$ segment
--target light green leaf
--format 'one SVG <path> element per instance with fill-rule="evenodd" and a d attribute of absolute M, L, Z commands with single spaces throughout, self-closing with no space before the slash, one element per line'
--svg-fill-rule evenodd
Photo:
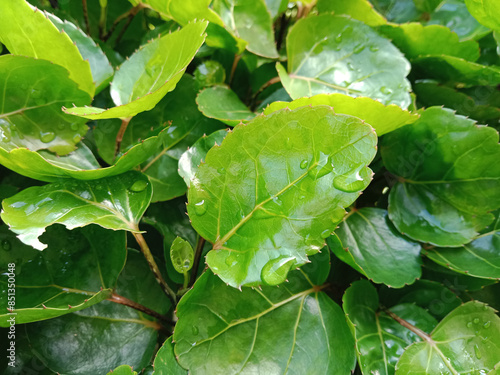
<path fill-rule="evenodd" d="M 422 113 L 420 119 L 410 126 L 403 127 L 385 136 L 380 147 L 382 157 L 387 170 L 399 177 L 389 196 L 389 217 L 401 233 L 420 241 L 442 246 L 459 246 L 473 240 L 483 228 L 492 222 L 493 217 L 489 212 L 500 207 L 499 185 L 500 181 L 500 149 L 498 132 L 492 128 L 476 125 L 474 121 L 455 115 L 452 111 L 437 107 L 431 107 Z"/>
<path fill-rule="evenodd" d="M 186 370 L 179 365 L 175 357 L 174 348 L 172 341 L 172 336 L 167 339 L 159 350 L 156 354 L 154 361 L 154 370 L 153 375 L 186 375 L 188 374 L 187 370 Z"/>
<path fill-rule="evenodd" d="M 175 269 L 179 273 L 186 273 L 192 268 L 194 259 L 194 252 L 192 247 L 190 243 L 178 236 L 173 242 L 170 248 L 170 255 L 172 263 Z"/>
<path fill-rule="evenodd" d="M 207 256 L 207 262 L 211 269 L 226 282 L 233 286 L 262 283 L 261 272 L 266 263 L 283 255 L 294 257 L 297 266 L 307 262 L 307 256 L 316 253 L 324 246 L 324 242 L 345 214 L 344 208 L 351 204 L 368 184 L 371 178 L 371 171 L 367 166 L 375 155 L 376 136 L 374 130 L 357 118 L 345 115 L 337 115 L 327 106 L 318 106 L 313 108 L 305 107 L 292 111 L 282 110 L 267 116 L 260 116 L 244 125 L 236 125 L 233 132 L 228 134 L 220 147 L 214 147 L 207 153 L 206 162 L 199 167 L 188 191 L 188 211 L 193 226 L 201 236 L 214 244 L 213 249 Z"/>
<path fill-rule="evenodd" d="M 199 93 L 196 100 L 199 110 L 207 117 L 216 119 L 230 126 L 234 126 L 238 124 L 249 120 L 255 117 L 255 114 L 251 111 L 248 108 L 230 88 L 226 86 L 214 86 L 203 90 Z"/>
<path fill-rule="evenodd" d="M 69 70 L 69 77 L 78 84 L 79 88 L 93 97 L 95 90 L 89 63 L 88 61 L 84 61 L 77 47 L 66 33 L 59 31 L 48 18 L 47 14 L 32 7 L 24 0 L 1 1 L 0 8 L 0 13 L 3 19 L 0 25 L 0 40 L 12 54 L 48 60 Z"/>
<path fill-rule="evenodd" d="M 74 104 L 82 105 L 90 103 L 90 97 L 83 91 L 79 90 L 75 82 L 69 79 L 67 70 L 48 61 L 19 56 L 3 55 L 0 59 L 0 85 L 3 89 L 0 93 L 0 152 L 4 157 L 8 152 L 18 148 L 28 148 L 34 151 L 44 149 L 48 149 L 61 155 L 67 154 L 74 150 L 75 146 L 85 134 L 87 130 L 84 120 L 72 117 L 61 112 L 61 106 Z M 11 163 L 17 163 L 14 158 Z"/>
<path fill-rule="evenodd" d="M 366 279 L 353 283 L 346 291 L 343 298 L 343 308 L 349 320 L 354 326 L 358 360 L 359 365 L 363 374 L 394 375 L 395 365 L 407 346 L 421 340 L 418 336 L 401 325 L 385 313 L 379 311 L 379 303 L 376 290 Z M 430 332 L 437 324 L 436 319 L 423 309 L 413 304 L 400 304 L 389 309 L 395 314 L 426 332 Z"/>
<path fill-rule="evenodd" d="M 15 264 L 16 295 L 15 306 L 16 325 L 52 318 L 84 309 L 108 298 L 111 294 L 119 274 L 124 266 L 126 258 L 126 237 L 124 232 L 109 231 L 94 225 L 69 232 L 61 226 L 53 226 L 41 237 L 49 246 L 44 252 L 40 252 L 20 242 L 4 224 L 0 228 L 1 255 L 0 272 L 8 272 L 9 264 Z M 7 327 L 10 316 L 7 312 L 7 277 L 0 281 L 1 292 L 4 296 L 0 304 L 0 326 Z"/>
<path fill-rule="evenodd" d="M 299 20 L 290 30 L 287 37 L 287 45 L 288 67 L 287 71 L 280 65 L 276 65 L 282 84 L 293 99 L 325 93 L 341 93 L 353 96 L 366 96 L 379 100 L 385 104 L 396 104 L 406 109 L 411 102 L 409 93 L 410 85 L 406 78 L 410 70 L 410 65 L 398 49 L 368 26 L 359 21 L 340 16 L 326 14 Z M 383 56 L 391 56 L 390 60 Z"/>
<path fill-rule="evenodd" d="M 386 24 L 387 20 L 374 9 L 372 4 L 367 0 L 352 0 L 348 1 L 340 0 L 318 0 L 317 5 L 319 13 L 333 13 L 336 15 L 347 15 L 368 25 L 374 27 Z"/>
<path fill-rule="evenodd" d="M 383 283 L 392 287 L 399 288 L 412 283 L 421 276 L 420 244 L 404 239 L 388 219 L 386 210 L 366 207 L 359 210 L 353 210 L 347 218 L 341 223 L 339 229 L 335 231 L 345 249 L 333 252 L 342 260 L 346 250 L 352 255 L 353 259 L 367 277 L 378 283 Z"/>
<path fill-rule="evenodd" d="M 181 300 L 177 309 L 178 321 L 174 332 L 175 350 L 179 363 L 193 375 L 218 373 L 231 374 L 248 374 L 263 373 L 271 375 L 284 373 L 325 375 L 329 374 L 348 375 L 355 365 L 354 341 L 341 310 L 317 285 L 308 281 L 308 275 L 313 275 L 312 268 L 289 273 L 289 282 L 279 287 L 263 286 L 262 290 L 245 288 L 241 291 L 227 286 L 217 277 L 208 271 L 198 279 L 193 288 Z"/>
<path fill-rule="evenodd" d="M 66 20 L 63 21 L 54 15 L 47 13 L 48 18 L 60 32 L 64 31 L 76 45 L 83 59 L 89 62 L 94 84 L 96 88 L 96 94 L 103 90 L 108 84 L 114 74 L 114 70 L 106 56 L 98 45 L 80 29 L 70 22 Z"/>
<path fill-rule="evenodd" d="M 336 113 L 341 114 L 345 114 L 357 117 L 363 120 L 372 126 L 376 131 L 378 136 L 388 133 L 400 127 L 415 122 L 420 115 L 411 113 L 394 104 L 384 105 L 378 101 L 365 97 L 354 98 L 350 96 L 341 94 L 320 94 L 309 98 L 308 97 L 297 99 L 291 102 L 272 102 L 263 112 L 267 115 L 278 110 L 286 108 L 293 109 L 304 106 L 327 105 L 331 106 Z"/>
<path fill-rule="evenodd" d="M 396 375 L 405 375 L 409 374 L 422 375 L 460 374 L 485 373 L 493 368 L 500 357 L 500 318 L 496 315 L 494 310 L 479 301 L 471 301 L 457 308 L 442 320 L 431 333 L 428 340 L 413 344 L 404 352 L 396 366 Z"/>
<path fill-rule="evenodd" d="M 137 375 L 137 372 L 133 370 L 130 366 L 126 365 L 122 365 L 107 373 L 107 375 Z"/>
<path fill-rule="evenodd" d="M 179 160 L 179 174 L 184 180 L 187 186 L 189 186 L 190 180 L 194 177 L 199 166 L 204 159 L 208 151 L 217 144 L 220 145 L 227 134 L 227 130 L 221 129 L 207 136 L 203 136 L 196 142 L 185 152 L 184 152 Z"/>
<path fill-rule="evenodd" d="M 275 46 L 271 15 L 268 11 L 264 0 L 255 0 L 250 2 L 245 0 L 214 0 L 212 7 L 215 12 L 219 14 L 227 28 L 233 31 L 235 35 L 247 42 L 246 50 L 258 55 L 271 58 L 278 58 L 278 53 Z"/>
<path fill-rule="evenodd" d="M 500 20 L 497 18 L 500 13 L 500 4 L 495 0 L 465 0 L 465 4 L 466 4 L 469 11 L 480 23 L 489 28 L 495 30 L 500 30 Z"/>
<path fill-rule="evenodd" d="M 56 223 L 63 224 L 69 229 L 85 226 L 94 223 L 106 228 L 117 230 L 139 231 L 138 226 L 139 221 L 150 202 L 152 194 L 152 189 L 147 177 L 137 171 L 131 171 L 121 175 L 93 181 L 66 180 L 42 186 L 28 188 L 2 202 L 3 210 L 0 217 L 18 236 L 21 241 L 39 250 L 44 250 L 48 246 L 40 242 L 38 238 L 44 231 L 46 227 Z"/>
<path fill-rule="evenodd" d="M 479 58 L 479 44 L 472 40 L 464 41 L 460 41 L 458 35 L 446 27 L 438 25 L 433 25 L 425 26 L 416 22 L 399 25 L 387 25 L 380 27 L 380 31 L 385 35 L 404 53 L 407 58 L 412 59 L 422 56 L 439 56 L 444 55 L 453 56 L 474 62 Z"/>
<path fill-rule="evenodd" d="M 128 118 L 136 115 L 141 112 L 151 110 L 169 92 L 173 90 L 196 53 L 205 40 L 204 32 L 207 26 L 207 21 L 190 23 L 182 29 L 154 40 L 144 46 L 131 56 L 129 60 L 125 61 L 115 75 L 111 84 L 111 95 L 114 103 L 118 106 L 108 109 L 89 107 L 64 108 L 66 113 L 92 119 Z"/>

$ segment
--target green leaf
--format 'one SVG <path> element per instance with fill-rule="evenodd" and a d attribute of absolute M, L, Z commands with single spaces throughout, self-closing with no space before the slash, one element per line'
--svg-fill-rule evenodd
<path fill-rule="evenodd" d="M 341 223 L 339 228 L 336 232 L 344 248 L 352 255 L 353 259 L 367 277 L 378 283 L 383 283 L 392 287 L 399 288 L 412 283 L 421 276 L 421 270 L 420 245 L 406 239 L 400 235 L 388 219 L 386 210 L 375 208 L 363 208 L 359 210 L 353 210 L 347 218 Z M 343 260 L 344 249 L 333 253 Z"/>
<path fill-rule="evenodd" d="M 500 319 L 490 307 L 477 301 L 471 301 L 457 308 L 441 321 L 431 333 L 430 338 L 426 341 L 415 343 L 409 347 L 401 357 L 396 367 L 396 375 L 417 374 L 428 375 L 449 374 L 484 373 L 492 369 L 500 357 Z"/>
<path fill-rule="evenodd" d="M 466 4 L 469 11 L 480 23 L 489 28 L 496 30 L 500 30 L 500 22 L 497 16 L 500 14 L 500 5 L 497 1 L 493 0 L 465 0 L 465 4 Z"/>
<path fill-rule="evenodd" d="M 271 15 L 268 11 L 264 0 L 255 0 L 251 2 L 243 0 L 214 0 L 213 5 L 213 10 L 219 14 L 225 25 L 233 31 L 235 35 L 247 42 L 246 50 L 258 55 L 271 58 L 278 58 L 278 53 L 275 46 Z"/>
<path fill-rule="evenodd" d="M 122 365 L 107 373 L 109 374 L 106 375 L 137 375 L 137 372 L 133 370 L 130 366 L 126 365 Z"/>
<path fill-rule="evenodd" d="M 375 155 L 376 136 L 374 130 L 357 118 L 345 115 L 335 115 L 330 107 L 318 106 L 313 108 L 305 107 L 292 111 L 282 110 L 267 116 L 260 116 L 244 125 L 236 125 L 233 132 L 228 134 L 220 147 L 214 147 L 207 153 L 206 162 L 199 167 L 188 191 L 188 212 L 193 226 L 201 236 L 214 244 L 213 249 L 207 256 L 207 262 L 211 269 L 226 282 L 233 286 L 262 283 L 261 272 L 266 263 L 283 255 L 295 258 L 296 265 L 303 265 L 307 260 L 307 255 L 312 255 L 322 248 L 325 240 L 345 214 L 344 208 L 351 204 L 368 184 L 371 178 L 371 171 L 367 166 Z"/>
<path fill-rule="evenodd" d="M 271 15 L 274 20 L 279 14 L 280 14 L 286 11 L 288 4 L 288 0 L 265 0 L 267 8 Z"/>
<path fill-rule="evenodd" d="M 157 39 L 143 46 L 126 61 L 121 66 L 115 75 L 111 84 L 111 95 L 116 106 L 108 109 L 89 107 L 64 108 L 66 113 L 91 119 L 130 118 L 141 112 L 151 110 L 169 92 L 173 90 L 196 53 L 205 40 L 204 32 L 207 26 L 207 21 L 201 22 L 192 22 L 180 30 Z"/>
<path fill-rule="evenodd" d="M 70 105 L 74 103 L 81 105 L 90 103 L 90 97 L 85 92 L 78 89 L 76 83 L 69 79 L 67 70 L 48 61 L 19 56 L 5 55 L 0 57 L 0 85 L 3 89 L 0 93 L 0 101 L 2 105 L 0 111 L 0 152 L 4 156 L 10 151 L 19 148 L 28 148 L 34 151 L 42 149 L 48 149 L 61 155 L 67 154 L 74 150 L 75 146 L 85 134 L 87 130 L 84 120 L 68 116 L 61 112 L 61 105 Z M 11 162 L 16 163 L 15 159 Z"/>
<path fill-rule="evenodd" d="M 378 311 L 379 303 L 376 290 L 366 279 L 354 283 L 346 291 L 343 298 L 343 308 L 349 320 L 355 327 L 355 336 L 359 366 L 364 374 L 393 375 L 396 363 L 406 347 L 411 344 L 421 340 L 418 336 L 401 325 L 385 313 Z M 413 304 L 400 304 L 389 309 L 395 314 L 426 332 L 431 331 L 437 323 L 436 319 L 423 309 Z"/>
<path fill-rule="evenodd" d="M 308 280 L 308 274 L 301 270 L 289 273 L 289 282 L 279 287 L 263 286 L 262 290 L 245 288 L 241 291 L 227 286 L 209 270 L 199 278 L 192 289 L 182 299 L 177 308 L 178 321 L 174 332 L 175 350 L 179 363 L 194 375 L 220 372 L 226 374 L 250 374 L 260 371 L 270 374 L 292 373 L 297 374 L 324 374 L 349 375 L 355 364 L 354 342 L 341 310 L 320 288 Z"/>
<path fill-rule="evenodd" d="M 432 107 L 423 112 L 419 120 L 410 126 L 403 127 L 385 136 L 380 147 L 382 158 L 388 171 L 398 176 L 398 181 L 392 189 L 389 196 L 389 217 L 399 231 L 414 239 L 440 246 L 459 246 L 469 242 L 494 219 L 489 212 L 500 207 L 500 197 L 498 191 L 500 176 L 500 165 L 496 162 L 500 156 L 500 146 L 498 142 L 498 132 L 491 128 L 476 125 L 474 121 L 455 115 L 452 111 L 436 107 Z"/>
<path fill-rule="evenodd" d="M 217 61 L 213 60 L 209 60 L 202 63 L 203 64 L 198 65 L 194 73 L 195 80 L 200 87 L 207 87 L 219 84 L 223 84 L 226 78 L 226 74 L 223 65 Z"/>
<path fill-rule="evenodd" d="M 62 20 L 54 15 L 47 13 L 49 19 L 60 32 L 65 32 L 76 45 L 83 59 L 89 62 L 94 84 L 96 88 L 96 94 L 103 90 L 108 84 L 114 74 L 114 70 L 106 56 L 98 45 L 80 29 L 70 22 L 66 20 Z"/>
<path fill-rule="evenodd" d="M 301 19 L 290 29 L 287 38 L 288 72 L 279 64 L 277 68 L 282 84 L 293 99 L 325 93 L 342 93 L 352 96 L 367 96 L 387 104 L 393 103 L 405 108 L 410 104 L 409 83 L 405 78 L 410 70 L 410 65 L 396 47 L 369 27 L 359 21 L 340 16 L 325 14 L 318 16 Z M 389 60 L 380 56 L 392 56 Z"/>
<path fill-rule="evenodd" d="M 372 4 L 367 0 L 353 0 L 349 1 L 339 0 L 318 0 L 317 4 L 318 12 L 320 13 L 333 13 L 336 15 L 347 15 L 368 25 L 374 27 L 386 24 L 387 20 L 374 9 Z"/>
<path fill-rule="evenodd" d="M 376 10 L 380 13 L 389 21 L 396 23 L 402 23 L 414 21 L 419 20 L 422 14 L 422 12 L 416 6 L 415 2 L 412 0 L 400 0 L 396 1 L 390 0 L 371 0 L 371 2 L 374 6 Z"/>
<path fill-rule="evenodd" d="M 227 134 L 227 130 L 221 129 L 207 136 L 203 136 L 196 142 L 185 152 L 184 152 L 179 160 L 179 174 L 184 180 L 188 187 L 190 183 L 190 180 L 194 177 L 197 170 L 202 161 L 204 160 L 207 153 L 210 149 L 216 145 L 220 145 Z"/>
<path fill-rule="evenodd" d="M 125 263 L 126 255 L 125 236 L 124 232 L 111 232 L 97 226 L 91 226 L 69 232 L 61 226 L 52 226 L 42 238 L 49 246 L 43 253 L 21 243 L 6 226 L 2 224 L 0 231 L 2 259 L 0 266 L 2 272 L 8 272 L 9 264 L 14 264 L 16 289 L 15 312 L 16 324 L 20 324 L 52 318 L 83 309 L 108 298 Z M 1 280 L 2 292 L 5 296 L 0 305 L 0 326 L 7 327 L 9 315 L 6 311 L 9 307 L 7 301 L 7 278 Z"/>
<path fill-rule="evenodd" d="M 267 115 L 281 109 L 288 108 L 292 110 L 303 106 L 330 105 L 337 114 L 345 114 L 357 117 L 365 121 L 373 127 L 376 131 L 378 136 L 388 133 L 402 126 L 415 122 L 419 116 L 418 114 L 413 114 L 393 104 L 388 105 L 384 105 L 378 101 L 365 97 L 354 98 L 350 96 L 341 94 L 320 94 L 309 98 L 308 97 L 297 99 L 291 102 L 273 102 L 264 110 L 264 114 Z"/>
<path fill-rule="evenodd" d="M 69 229 L 85 226 L 94 223 L 106 228 L 117 230 L 139 231 L 138 226 L 139 221 L 150 202 L 152 194 L 152 189 L 147 177 L 136 171 L 131 171 L 121 175 L 93 181 L 66 180 L 38 187 L 33 187 L 26 189 L 2 202 L 3 209 L 1 217 L 18 236 L 21 241 L 39 250 L 44 250 L 48 246 L 40 242 L 38 238 L 44 231 L 46 227 L 56 223 L 63 224 Z"/>
<path fill-rule="evenodd" d="M 474 62 L 479 58 L 479 47 L 478 43 L 472 40 L 464 41 L 460 41 L 458 35 L 446 27 L 438 25 L 433 25 L 425 26 L 419 23 L 409 23 L 401 25 L 387 25 L 380 27 L 380 31 L 385 35 L 404 53 L 407 58 L 412 59 L 422 56 L 429 56 L 433 55 L 438 56 L 444 55 L 453 56 Z"/>
<path fill-rule="evenodd" d="M 178 236 L 173 242 L 170 249 L 170 255 L 172 263 L 175 269 L 179 273 L 186 273 L 192 268 L 194 259 L 194 252 L 192 247 L 190 243 Z"/>
<path fill-rule="evenodd" d="M 500 249 L 500 217 L 497 212 L 497 218 L 495 223 L 475 240 L 458 248 L 430 248 L 425 251 L 426 256 L 437 263 L 447 267 L 452 270 L 472 276 L 483 278 L 500 280 L 500 257 L 497 250 Z"/>
<path fill-rule="evenodd" d="M 24 0 L 13 0 L 0 3 L 0 13 L 3 17 L 3 21 L 0 26 L 0 40 L 12 54 L 47 60 L 64 67 L 69 71 L 69 77 L 78 84 L 79 88 L 93 97 L 95 91 L 89 61 L 84 61 L 77 47 L 66 33 L 58 30 L 49 19 L 47 14 L 32 7 Z"/>
<path fill-rule="evenodd" d="M 154 361 L 154 370 L 153 375 L 186 375 L 188 374 L 187 370 L 186 370 L 179 365 L 175 357 L 174 348 L 172 341 L 172 336 L 166 340 L 156 354 Z"/>
<path fill-rule="evenodd" d="M 203 90 L 199 93 L 196 100 L 199 110 L 207 117 L 216 119 L 230 126 L 235 126 L 241 122 L 245 122 L 255 117 L 255 114 L 251 111 L 248 108 L 228 86 L 214 86 Z"/>

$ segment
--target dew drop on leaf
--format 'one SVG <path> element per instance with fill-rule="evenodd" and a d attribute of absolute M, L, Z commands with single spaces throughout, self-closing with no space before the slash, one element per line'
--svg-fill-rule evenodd
<path fill-rule="evenodd" d="M 474 346 L 474 351 L 477 358 L 477 359 L 481 359 L 482 358 L 482 354 L 477 344 L 475 345 Z"/>
<path fill-rule="evenodd" d="M 467 323 L 467 328 L 471 328 L 473 324 L 472 325 L 472 321 L 471 321 Z"/>
<path fill-rule="evenodd" d="M 12 247 L 11 243 L 7 240 L 6 239 L 1 242 L 2 249 L 6 251 L 10 251 Z"/>
<path fill-rule="evenodd" d="M 221 167 L 217 169 L 217 172 L 222 175 L 223 175 L 227 172 L 226 171 L 224 167 Z"/>
<path fill-rule="evenodd" d="M 486 329 L 489 328 L 491 324 L 491 323 L 492 322 L 488 321 L 482 326 Z"/>
<path fill-rule="evenodd" d="M 285 282 L 287 275 L 291 268 L 295 263 L 295 258 L 293 257 L 283 255 L 277 258 L 271 260 L 266 263 L 262 269 L 261 276 L 263 281 L 270 285 L 277 285 Z"/>
<path fill-rule="evenodd" d="M 301 169 L 305 169 L 307 167 L 308 163 L 308 161 L 307 160 L 303 160 L 302 162 L 301 160 L 300 167 Z"/>
<path fill-rule="evenodd" d="M 145 190 L 148 185 L 148 182 L 144 180 L 140 180 L 136 181 L 130 186 L 129 190 L 133 192 L 141 192 Z"/>
<path fill-rule="evenodd" d="M 342 41 L 342 34 L 338 34 L 335 38 L 335 42 L 337 43 L 341 43 Z"/>
<path fill-rule="evenodd" d="M 41 132 L 40 135 L 40 140 L 44 143 L 48 143 L 54 140 L 56 135 L 55 134 L 54 132 Z"/>
<path fill-rule="evenodd" d="M 79 124 L 77 123 L 72 123 L 70 127 L 72 129 L 70 130 L 77 131 L 79 127 Z"/>
<path fill-rule="evenodd" d="M 354 52 L 353 50 L 354 54 L 358 54 L 362 52 L 365 48 L 365 46 L 364 45 L 360 45 L 356 47 L 355 46 Z"/>
<path fill-rule="evenodd" d="M 392 94 L 392 90 L 386 87 L 387 86 L 383 86 L 380 88 L 380 92 L 383 94 L 388 95 Z"/>
<path fill-rule="evenodd" d="M 234 255 L 230 255 L 226 258 L 225 262 L 228 266 L 232 266 L 236 264 L 237 262 L 237 257 Z"/>
<path fill-rule="evenodd" d="M 199 331 L 198 327 L 196 326 L 192 326 L 192 331 L 193 335 L 198 335 Z"/>
<path fill-rule="evenodd" d="M 194 205 L 194 209 L 196 214 L 199 216 L 203 215 L 206 211 L 205 201 L 203 200 Z"/>
<path fill-rule="evenodd" d="M 375 52 L 377 52 L 379 49 L 379 47 L 375 45 L 373 45 L 369 47 L 370 51 Z"/>
<path fill-rule="evenodd" d="M 333 182 L 333 186 L 339 190 L 346 192 L 355 192 L 363 189 L 365 185 L 363 178 L 360 175 L 358 170 L 354 173 L 345 175 L 341 175 L 334 178 Z"/>
<path fill-rule="evenodd" d="M 480 321 L 480 319 L 478 318 L 474 318 L 473 321 L 474 324 L 478 324 Z"/>

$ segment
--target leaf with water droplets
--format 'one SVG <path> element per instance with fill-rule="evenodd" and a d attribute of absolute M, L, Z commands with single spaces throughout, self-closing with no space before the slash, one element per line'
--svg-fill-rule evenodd
<path fill-rule="evenodd" d="M 173 265 L 176 271 L 180 273 L 185 273 L 189 271 L 193 266 L 194 254 L 193 248 L 189 242 L 179 237 L 177 237 L 173 242 L 170 248 L 170 257 Z"/>
<path fill-rule="evenodd" d="M 406 109 L 411 102 L 409 93 L 410 85 L 406 77 L 410 70 L 410 64 L 396 47 L 368 26 L 359 21 L 329 14 L 300 19 L 290 30 L 287 37 L 288 70 L 278 63 L 277 68 L 282 84 L 293 99 L 324 93 L 341 93 L 356 97 L 365 96 L 378 100 L 385 104 L 396 104 Z M 391 56 L 390 60 L 382 57 Z"/>
<path fill-rule="evenodd" d="M 138 226 L 139 221 L 150 202 L 152 194 L 151 184 L 145 175 L 135 171 L 131 171 L 121 175 L 92 181 L 64 180 L 47 185 L 28 188 L 2 202 L 3 210 L 0 217 L 18 236 L 21 241 L 39 250 L 44 250 L 48 246 L 40 242 L 38 237 L 44 232 L 46 227 L 55 224 L 63 224 L 69 229 L 85 226 L 94 223 L 106 228 L 117 230 L 139 231 Z"/>
<path fill-rule="evenodd" d="M 293 111 L 281 110 L 266 116 L 259 116 L 245 125 L 238 125 L 226 137 L 220 147 L 214 147 L 207 153 L 205 163 L 200 166 L 192 179 L 188 195 L 188 212 L 194 228 L 205 238 L 214 244 L 213 249 L 207 256 L 207 263 L 215 273 L 232 286 L 263 283 L 261 273 L 267 262 L 282 256 L 294 258 L 297 267 L 307 262 L 307 256 L 318 252 L 324 245 L 324 232 L 331 233 L 344 215 L 344 208 L 350 205 L 371 180 L 371 171 L 367 166 L 374 157 L 376 150 L 376 135 L 372 128 L 355 117 L 335 114 L 329 106 L 301 107 Z"/>
<path fill-rule="evenodd" d="M 87 131 L 85 120 L 64 114 L 61 110 L 61 106 L 74 104 L 83 105 L 90 103 L 90 98 L 87 93 L 78 89 L 77 84 L 68 77 L 68 71 L 62 67 L 49 62 L 28 57 L 9 55 L 2 55 L 0 59 L 0 87 L 4 88 L 0 92 L 0 147 L 2 156 L 8 157 L 13 164 L 17 163 L 16 159 L 9 157 L 7 153 L 18 148 L 27 148 L 33 151 L 47 149 L 62 155 L 70 153 Z"/>
<path fill-rule="evenodd" d="M 396 375 L 418 374 L 433 375 L 449 374 L 485 373 L 493 368 L 497 363 L 500 356 L 500 318 L 495 314 L 495 310 L 478 301 L 472 301 L 456 308 L 439 323 L 431 333 L 428 340 L 415 343 L 406 349 L 396 366 Z"/>
<path fill-rule="evenodd" d="M 174 344 L 172 343 L 173 335 L 166 340 L 156 354 L 154 361 L 154 370 L 153 375 L 186 375 L 189 373 L 185 369 L 180 366 L 176 359 L 174 351 Z"/>
<path fill-rule="evenodd" d="M 139 113 L 153 109 L 158 102 L 169 92 L 173 90 L 196 53 L 205 40 L 204 32 L 207 26 L 206 20 L 199 22 L 192 22 L 180 30 L 163 36 L 143 46 L 122 64 L 112 81 L 110 93 L 116 107 L 105 109 L 93 107 L 64 108 L 66 113 L 90 119 L 130 118 Z"/>

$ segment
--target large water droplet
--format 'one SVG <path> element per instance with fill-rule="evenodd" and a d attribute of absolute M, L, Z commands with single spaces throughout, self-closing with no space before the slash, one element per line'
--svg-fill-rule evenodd
<path fill-rule="evenodd" d="M 369 47 L 370 51 L 375 52 L 377 52 L 379 49 L 379 47 L 375 45 L 373 45 Z"/>
<path fill-rule="evenodd" d="M 201 201 L 195 204 L 194 207 L 195 213 L 199 216 L 203 215 L 206 211 L 206 207 L 205 202 L 206 201 L 202 200 Z"/>
<path fill-rule="evenodd" d="M 198 327 L 193 325 L 192 328 L 192 334 L 194 335 L 198 335 L 199 331 Z"/>
<path fill-rule="evenodd" d="M 308 161 L 306 160 L 302 160 L 300 164 L 300 168 L 303 169 L 305 169 L 307 167 L 308 163 Z"/>
<path fill-rule="evenodd" d="M 144 180 L 140 180 L 136 181 L 130 186 L 129 190 L 133 192 L 141 192 L 145 190 L 148 185 L 148 182 Z"/>
<path fill-rule="evenodd" d="M 355 53 L 353 54 L 358 54 L 362 52 L 366 47 L 365 45 L 359 45 L 357 46 L 356 46 L 353 52 Z"/>
<path fill-rule="evenodd" d="M 475 324 L 479 324 L 480 320 L 480 319 L 476 317 L 476 318 L 473 319 L 473 323 Z"/>
<path fill-rule="evenodd" d="M 491 326 L 491 322 L 489 321 L 488 321 L 482 326 L 486 329 L 489 328 Z"/>
<path fill-rule="evenodd" d="M 2 249 L 6 251 L 10 251 L 12 247 L 11 242 L 6 239 L 4 239 L 1 243 Z"/>
<path fill-rule="evenodd" d="M 337 43 L 341 43 L 342 41 L 342 34 L 338 34 L 335 38 L 335 42 Z"/>
<path fill-rule="evenodd" d="M 331 230 L 329 229 L 327 229 L 322 232 L 321 233 L 321 237 L 324 238 L 328 238 L 330 236 L 331 232 Z"/>
<path fill-rule="evenodd" d="M 333 186 L 339 190 L 346 192 L 354 192 L 362 190 L 366 186 L 365 180 L 368 176 L 367 177 L 368 171 L 364 168 L 359 168 L 354 171 L 350 173 L 344 175 L 340 175 L 334 178 L 333 182 Z"/>
<path fill-rule="evenodd" d="M 466 328 L 471 328 L 473 325 L 472 321 L 469 321 L 466 326 L 468 327 Z"/>
<path fill-rule="evenodd" d="M 77 123 L 72 123 L 70 126 L 71 130 L 76 131 L 79 129 L 79 124 Z"/>
<path fill-rule="evenodd" d="M 352 71 L 356 69 L 355 68 L 354 65 L 350 62 L 348 62 L 347 65 L 348 69 Z"/>
<path fill-rule="evenodd" d="M 295 263 L 295 258 L 293 257 L 283 255 L 279 257 L 271 260 L 266 263 L 262 269 L 261 276 L 264 282 L 270 285 L 277 285 L 283 283 L 286 279 L 287 275 L 291 268 Z"/>
<path fill-rule="evenodd" d="M 40 140 L 44 143 L 48 143 L 54 140 L 56 135 L 55 134 L 54 132 L 41 132 L 40 135 Z"/>
<path fill-rule="evenodd" d="M 475 344 L 474 347 L 474 351 L 477 359 L 481 359 L 482 358 L 482 354 L 477 344 Z"/>
<path fill-rule="evenodd" d="M 385 95 L 388 95 L 392 94 L 392 90 L 386 87 L 387 86 L 383 86 L 380 88 L 380 92 Z"/>
<path fill-rule="evenodd" d="M 226 265 L 231 266 L 235 265 L 237 262 L 237 258 L 236 256 L 231 254 L 232 255 L 228 255 L 225 260 Z"/>

